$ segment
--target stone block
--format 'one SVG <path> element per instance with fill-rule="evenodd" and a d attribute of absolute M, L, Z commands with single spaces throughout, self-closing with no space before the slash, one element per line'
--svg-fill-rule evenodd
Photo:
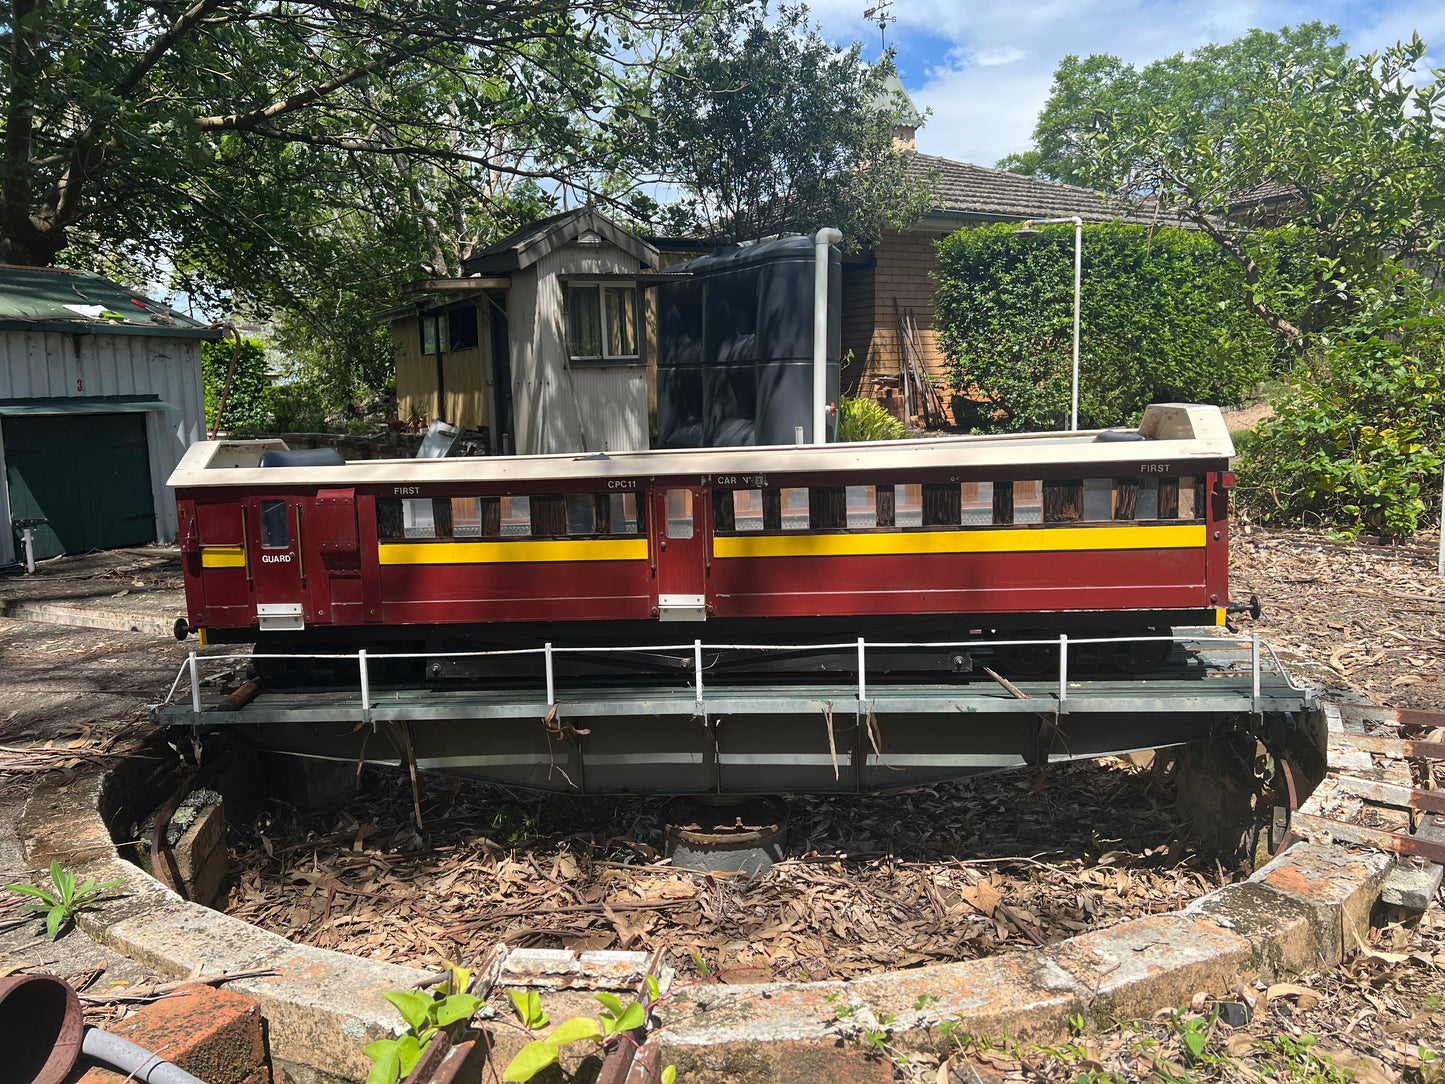
<path fill-rule="evenodd" d="M 1318 965 L 1321 935 L 1312 910 L 1296 899 L 1282 895 L 1259 883 L 1247 882 L 1229 885 L 1191 904 L 1185 914 L 1200 914 L 1247 939 L 1254 948 L 1256 965 L 1264 981 L 1276 981 L 1314 970 Z"/>
<path fill-rule="evenodd" d="M 1319 953 L 1317 965 L 1331 968 L 1352 951 L 1368 931 L 1370 912 L 1379 895 L 1381 885 L 1393 862 L 1392 856 L 1374 852 L 1350 852 L 1338 845 L 1303 842 L 1295 844 L 1248 879 L 1297 902 L 1310 912 L 1318 932 Z"/>
<path fill-rule="evenodd" d="M 201 808 L 193 822 L 185 831 L 172 849 L 176 872 L 179 876 L 185 898 L 208 907 L 212 906 L 217 898 L 228 868 L 228 851 L 226 845 L 226 821 L 223 805 L 208 805 Z"/>
<path fill-rule="evenodd" d="M 1036 951 L 1019 951 L 986 958 L 870 977 L 849 983 L 850 999 L 863 1003 L 877 1017 L 892 1016 L 890 1026 L 895 1046 L 911 1049 L 952 1049 L 955 1044 L 937 1029 L 943 1021 L 954 1021 L 957 1035 L 969 1035 L 996 1041 L 1006 1037 L 1025 1041 L 1050 1042 L 1068 1035 L 1069 1017 L 1086 1009 L 1085 998 L 1074 978 L 1051 959 Z M 928 1004 L 918 1007 L 921 998 Z"/>
<path fill-rule="evenodd" d="M 1186 1005 L 1196 992 L 1222 993 L 1233 989 L 1237 982 L 1255 977 L 1255 949 L 1248 940 L 1205 915 L 1173 913 L 1126 922 L 1098 932 L 1084 934 L 1042 951 L 1076 980 L 1089 1004 L 1088 1018 L 1102 1027 L 1119 1020 L 1146 1019 L 1159 1009 Z"/>
<path fill-rule="evenodd" d="M 232 991 L 199 985 L 185 988 L 177 994 L 149 1004 L 130 1017 L 105 1029 L 163 1058 L 208 1084 L 272 1084 L 273 1078 L 267 1052 L 260 1009 L 256 1001 Z M 118 1084 L 126 1079 L 125 1074 L 94 1065 L 81 1076 L 78 1084 Z"/>

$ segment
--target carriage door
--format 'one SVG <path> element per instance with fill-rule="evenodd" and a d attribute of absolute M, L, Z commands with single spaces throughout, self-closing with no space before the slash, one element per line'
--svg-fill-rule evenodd
<path fill-rule="evenodd" d="M 706 591 L 708 567 L 707 523 L 705 513 L 705 490 L 699 487 L 659 487 L 653 490 L 650 521 L 653 526 L 657 558 L 657 612 L 660 621 L 703 621 L 706 617 Z"/>
<path fill-rule="evenodd" d="M 299 497 L 255 498 L 248 501 L 249 536 L 248 541 L 255 581 L 255 594 L 258 625 L 261 631 L 301 630 L 304 626 L 302 588 L 305 572 L 300 536 Z"/>

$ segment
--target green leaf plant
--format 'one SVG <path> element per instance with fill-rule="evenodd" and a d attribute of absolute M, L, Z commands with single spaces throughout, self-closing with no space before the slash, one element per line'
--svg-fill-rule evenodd
<path fill-rule="evenodd" d="M 122 885 L 122 880 L 99 882 L 89 880 L 77 886 L 74 873 L 60 866 L 59 861 L 53 858 L 48 871 L 54 890 L 18 883 L 4 886 L 9 890 L 33 898 L 26 906 L 32 911 L 46 915 L 46 931 L 51 940 L 58 939 L 61 930 L 71 922 L 79 911 L 90 906 L 107 890 Z"/>
<path fill-rule="evenodd" d="M 397 1038 L 373 1041 L 363 1051 L 374 1062 L 365 1084 L 394 1084 L 412 1071 L 437 1033 L 453 1025 L 469 1020 L 483 1005 L 482 999 L 465 992 L 471 973 L 466 969 L 448 965 L 447 978 L 438 990 L 387 991 L 383 996 L 397 1008 L 408 1025 L 407 1031 Z"/>
<path fill-rule="evenodd" d="M 508 990 L 521 1027 L 534 1038 L 516 1054 L 504 1071 L 502 1079 L 508 1082 L 526 1082 L 551 1065 L 560 1063 L 562 1048 L 578 1042 L 591 1043 L 597 1051 L 605 1051 L 623 1041 L 633 1041 L 628 1034 L 644 1026 L 649 1007 L 659 999 L 659 988 L 655 978 L 649 975 L 646 979 L 646 997 L 624 1005 L 620 998 L 609 992 L 598 992 L 593 996 L 603 1007 L 596 1018 L 581 1016 L 562 1021 L 545 1036 L 536 1035 L 550 1024 L 550 1017 L 542 1008 L 539 994 L 534 991 Z M 660 1084 L 673 1084 L 676 1078 L 676 1066 L 668 1065 L 659 1074 Z"/>

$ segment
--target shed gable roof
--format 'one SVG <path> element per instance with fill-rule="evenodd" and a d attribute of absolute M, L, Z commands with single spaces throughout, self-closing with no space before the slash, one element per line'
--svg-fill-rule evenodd
<path fill-rule="evenodd" d="M 8 265 L 0 265 L 0 326 L 88 333 L 114 333 L 218 339 L 222 333 L 179 312 L 162 302 L 155 301 L 99 275 L 83 271 Z"/>
<path fill-rule="evenodd" d="M 493 274 L 526 268 L 544 256 L 591 231 L 610 244 L 637 258 L 642 266 L 658 267 L 658 251 L 642 238 L 619 226 L 589 206 L 546 217 L 521 228 L 463 262 L 463 275 Z"/>

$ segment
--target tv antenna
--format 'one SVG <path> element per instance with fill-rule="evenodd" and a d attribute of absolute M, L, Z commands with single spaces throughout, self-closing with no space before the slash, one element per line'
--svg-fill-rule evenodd
<path fill-rule="evenodd" d="M 886 54 L 886 29 L 889 24 L 896 23 L 897 19 L 890 11 L 892 0 L 882 0 L 864 11 L 863 16 L 870 21 L 875 21 L 880 31 L 880 51 Z"/>

